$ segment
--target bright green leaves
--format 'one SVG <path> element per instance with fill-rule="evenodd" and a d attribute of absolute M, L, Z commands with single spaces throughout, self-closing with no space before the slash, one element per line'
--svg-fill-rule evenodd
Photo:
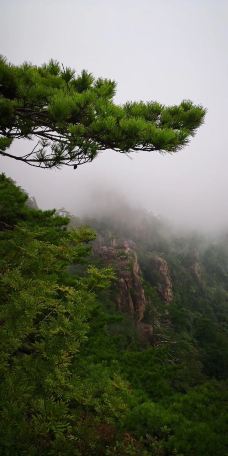
<path fill-rule="evenodd" d="M 8 99 L 15 99 L 17 95 L 17 85 L 16 74 L 11 65 L 9 65 L 4 57 L 0 56 L 0 93 L 1 97 L 4 97 Z"/>
<path fill-rule="evenodd" d="M 12 180 L 7 178 L 4 174 L 0 174 L 0 234 L 2 230 L 6 230 L 11 229 L 18 220 L 23 220 L 27 212 L 27 208 L 25 206 L 25 202 L 28 198 L 26 194 L 13 184 Z"/>
<path fill-rule="evenodd" d="M 13 126 L 15 119 L 15 109 L 17 104 L 15 101 L 1 97 L 0 98 L 0 124 L 3 131 L 2 135 L 3 133 L 4 135 L 4 130 Z M 8 139 L 10 138 L 5 138 Z"/>
<path fill-rule="evenodd" d="M 89 89 L 92 85 L 94 81 L 94 78 L 92 74 L 87 72 L 84 70 L 83 70 L 80 76 L 77 77 L 74 81 L 74 87 L 75 87 L 77 92 L 80 93 L 85 91 Z"/>
<path fill-rule="evenodd" d="M 145 103 L 141 101 L 139 102 L 129 102 L 124 105 L 124 109 L 128 117 L 135 117 L 144 119 L 148 121 L 156 122 L 159 118 L 159 116 L 164 108 L 163 106 L 156 102 L 153 102 Z"/>
<path fill-rule="evenodd" d="M 91 73 L 83 71 L 78 77 L 73 69 L 61 67 L 59 63 L 52 60 L 46 65 L 38 67 L 27 64 L 17 67 L 9 64 L 2 58 L 0 64 L 0 136 L 7 138 L 38 138 L 39 151 L 34 150 L 32 154 L 21 156 L 16 159 L 35 166 L 42 167 L 59 167 L 64 164 L 70 166 L 80 165 L 92 161 L 100 150 L 111 149 L 122 152 L 129 152 L 143 150 L 149 151 L 174 152 L 184 146 L 202 123 L 205 115 L 205 110 L 200 106 L 195 106 L 189 101 L 184 101 L 178 106 L 165 107 L 156 102 L 129 102 L 122 106 L 113 103 L 116 87 L 115 81 L 100 78 L 95 79 Z M 0 149 L 3 156 L 4 150 Z"/>
<path fill-rule="evenodd" d="M 49 112 L 52 120 L 60 124 L 70 118 L 71 113 L 73 109 L 77 104 L 77 101 L 68 95 L 64 94 L 64 92 L 62 93 L 56 94 L 52 99 L 52 100 L 49 106 Z"/>
<path fill-rule="evenodd" d="M 9 148 L 12 143 L 13 139 L 11 138 L 0 137 L 0 151 L 4 151 L 8 148 Z"/>
<path fill-rule="evenodd" d="M 111 101 L 113 98 L 116 92 L 116 85 L 115 81 L 110 80 L 106 79 L 99 78 L 95 81 L 94 86 L 96 95 L 102 99 Z"/>
<path fill-rule="evenodd" d="M 106 288 L 110 286 L 113 281 L 116 277 L 112 269 L 113 268 L 107 268 L 99 269 L 94 266 L 89 266 L 85 279 L 87 285 L 90 291 L 95 291 L 97 290 Z"/>
<path fill-rule="evenodd" d="M 159 455 L 167 454 L 189 455 L 199 456 L 206 454 L 212 456 L 216 454 L 225 455 L 227 442 L 226 433 L 226 426 L 225 409 L 221 410 L 221 404 L 227 400 L 226 384 L 212 381 L 199 387 L 193 389 L 186 394 L 172 396 L 169 400 L 158 402 L 148 401 L 138 405 L 130 411 L 126 419 L 127 428 L 139 437 L 151 454 Z"/>
<path fill-rule="evenodd" d="M 183 101 L 180 106 L 176 106 L 165 108 L 161 114 L 161 118 L 160 122 L 161 126 L 165 126 L 177 130 L 182 131 L 183 129 L 190 134 L 194 134 L 195 130 L 201 125 L 204 116 L 206 112 L 201 106 L 194 106 L 191 101 Z"/>
<path fill-rule="evenodd" d="M 60 76 L 61 74 L 61 68 L 59 62 L 58 62 L 53 59 L 51 59 L 48 64 L 43 64 L 41 68 L 40 67 L 40 72 L 43 76 L 45 73 L 45 75 Z"/>
<path fill-rule="evenodd" d="M 94 113 L 94 95 L 89 92 L 81 94 L 73 92 L 67 93 L 63 91 L 59 91 L 57 94 L 52 97 L 50 104 L 48 108 L 48 111 L 52 120 L 61 126 L 66 128 L 66 122 L 69 122 L 77 127 L 79 121 L 82 126 L 85 125 L 93 119 Z M 67 128 L 72 127 L 68 123 Z M 67 134 L 67 129 L 65 133 Z M 76 136 L 74 139 L 76 140 Z"/>
<path fill-rule="evenodd" d="M 86 130 L 85 129 L 84 125 L 80 124 L 71 124 L 68 129 L 70 134 L 71 134 L 74 139 L 75 137 L 75 141 L 78 138 L 83 138 L 83 136 Z"/>
<path fill-rule="evenodd" d="M 146 127 L 145 121 L 141 118 L 136 118 L 132 117 L 134 118 L 125 118 L 121 119 L 120 123 L 120 127 L 126 137 L 126 140 L 135 141 L 139 140 L 143 133 Z"/>

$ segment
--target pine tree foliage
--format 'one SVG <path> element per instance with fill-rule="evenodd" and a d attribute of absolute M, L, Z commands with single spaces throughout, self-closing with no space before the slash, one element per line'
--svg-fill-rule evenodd
<path fill-rule="evenodd" d="M 58 62 L 52 60 L 47 64 L 39 67 L 26 63 L 20 66 L 11 65 L 2 57 L 0 63 L 0 155 L 10 157 L 33 166 L 46 168 L 57 167 L 63 165 L 76 166 L 92 161 L 100 151 L 110 149 L 123 153 L 142 151 L 156 151 L 172 153 L 177 151 L 188 143 L 190 137 L 194 135 L 198 127 L 202 124 L 205 114 L 205 109 L 195 105 L 190 101 L 184 101 L 177 106 L 166 107 L 156 102 L 128 102 L 122 106 L 115 104 L 113 100 L 115 94 L 116 86 L 114 81 L 100 78 L 96 79 L 89 73 L 83 70 L 80 75 L 76 75 L 73 69 L 61 66 Z M 35 139 L 35 145 L 28 154 L 16 155 L 7 150 L 15 139 L 24 139 Z"/>

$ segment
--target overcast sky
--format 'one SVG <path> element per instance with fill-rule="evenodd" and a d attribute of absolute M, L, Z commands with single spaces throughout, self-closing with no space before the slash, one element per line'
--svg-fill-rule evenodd
<path fill-rule="evenodd" d="M 99 192 L 103 194 L 112 190 L 117 191 L 136 204 L 186 226 L 210 228 L 228 227 L 228 153 L 227 149 L 228 95 L 228 0 L 52 0 L 0 0 L 1 11 L 0 20 L 0 53 L 4 55 L 14 64 L 20 64 L 26 61 L 39 65 L 53 58 L 68 66 L 75 68 L 77 72 L 86 69 L 98 76 L 107 77 L 117 81 L 116 102 L 123 103 L 129 100 L 156 100 L 164 104 L 177 104 L 184 99 L 191 99 L 194 103 L 201 104 L 208 109 L 205 123 L 187 147 L 173 156 L 142 152 L 132 155 L 132 159 L 111 151 L 104 151 L 93 163 L 81 167 L 76 171 L 65 169 L 55 171 L 35 169 L 7 158 L 0 160 L 1 169 L 37 199 L 39 206 L 43 208 L 64 207 L 74 213 L 81 213 L 99 204 Z M 26 146 L 17 142 L 13 147 L 18 151 Z"/>

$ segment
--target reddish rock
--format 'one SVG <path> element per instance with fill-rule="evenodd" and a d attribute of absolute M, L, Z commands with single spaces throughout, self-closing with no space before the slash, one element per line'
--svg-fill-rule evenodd
<path fill-rule="evenodd" d="M 116 294 L 116 301 L 117 307 L 120 311 L 129 314 L 138 324 L 143 319 L 146 305 L 146 299 L 144 289 L 142 283 L 142 275 L 138 260 L 137 255 L 134 249 L 135 245 L 132 241 L 125 241 L 119 244 L 116 239 L 112 239 L 108 246 L 103 244 L 101 236 L 95 246 L 95 254 L 101 256 L 105 262 L 113 267 L 117 275 Z"/>

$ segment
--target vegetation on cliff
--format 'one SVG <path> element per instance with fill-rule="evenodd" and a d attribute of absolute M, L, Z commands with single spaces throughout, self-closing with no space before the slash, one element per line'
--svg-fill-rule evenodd
<path fill-rule="evenodd" d="M 228 351 L 227 342 L 228 256 L 226 236 L 213 243 L 194 237 L 168 236 L 164 227 L 151 216 L 135 214 L 133 223 L 110 218 L 90 221 L 98 233 L 96 243 L 91 251 L 95 236 L 94 231 L 84 226 L 69 229 L 67 217 L 61 217 L 54 211 L 40 211 L 27 204 L 27 195 L 9 179 L 0 175 L 0 269 L 1 407 L 0 452 L 7 456 L 24 455 L 131 456 L 203 456 L 226 456 L 226 416 L 227 382 L 226 359 Z M 129 314 L 127 307 L 117 300 L 126 295 L 136 311 Z M 148 338 L 143 328 L 143 324 L 152 328 Z M 125 280 L 124 296 L 120 283 L 121 276 Z"/>

